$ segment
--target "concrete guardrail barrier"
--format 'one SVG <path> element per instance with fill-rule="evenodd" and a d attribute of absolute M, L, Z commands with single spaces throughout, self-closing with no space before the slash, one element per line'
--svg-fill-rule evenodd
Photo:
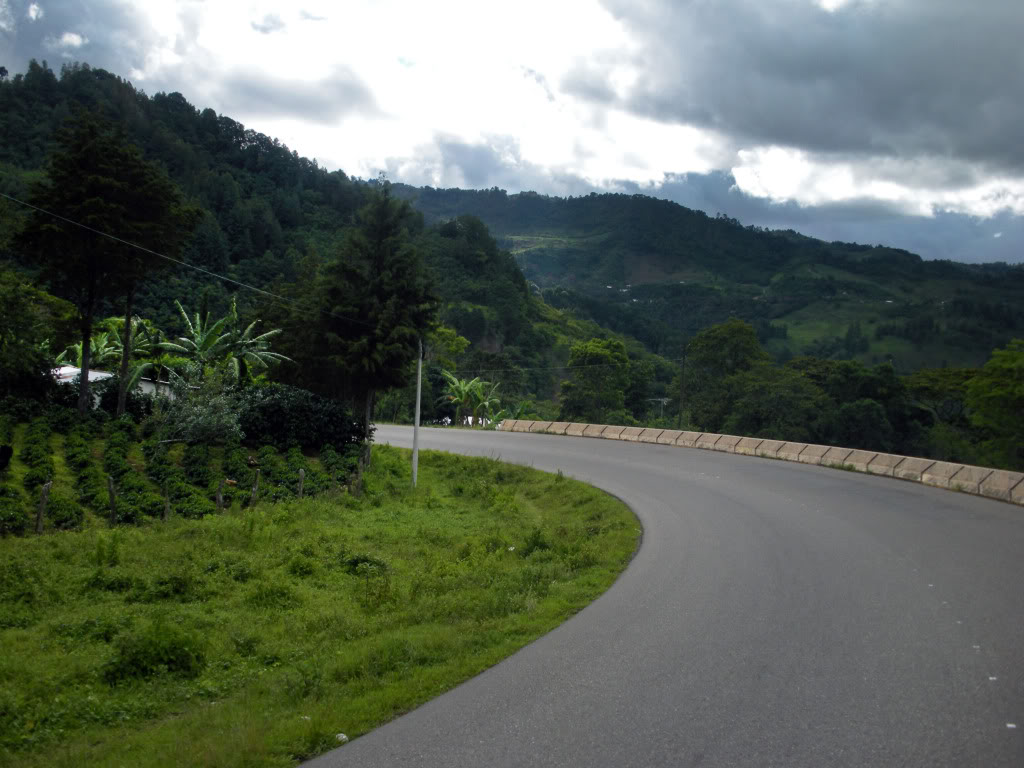
<path fill-rule="evenodd" d="M 543 433 L 570 436 L 594 437 L 719 451 L 848 469 L 916 482 L 940 488 L 964 492 L 1024 505 L 1024 473 L 849 448 L 689 431 L 593 424 L 521 420 L 506 420 L 497 427 L 503 431 Z"/>

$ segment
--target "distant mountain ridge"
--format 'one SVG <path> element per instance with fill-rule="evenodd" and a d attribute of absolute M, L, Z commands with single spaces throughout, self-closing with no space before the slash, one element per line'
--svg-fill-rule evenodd
<path fill-rule="evenodd" d="M 554 306 L 572 308 L 611 328 L 634 335 L 660 354 L 675 357 L 696 330 L 734 315 L 754 322 L 767 346 L 779 357 L 801 354 L 860 358 L 869 363 L 891 359 L 905 371 L 926 365 L 981 364 L 991 349 L 1024 334 L 1024 265 L 972 264 L 927 260 L 902 249 L 818 240 L 798 233 L 746 227 L 733 218 L 711 216 L 665 200 L 640 195 L 598 194 L 572 198 L 550 197 L 531 192 L 508 195 L 505 191 L 419 188 L 399 184 L 394 187 L 432 222 L 466 214 L 478 216 L 516 257 L 525 274 Z"/>

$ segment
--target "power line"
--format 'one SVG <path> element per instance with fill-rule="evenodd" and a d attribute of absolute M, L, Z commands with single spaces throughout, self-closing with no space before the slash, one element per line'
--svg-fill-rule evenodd
<path fill-rule="evenodd" d="M 140 245 L 65 217 L 1 192 L 0 196 L 13 202 L 93 233 L 165 260 L 262 295 L 288 306 L 293 306 L 307 312 L 316 312 L 330 317 L 366 327 L 375 328 L 373 324 L 352 318 L 338 315 L 325 310 L 302 307 L 298 302 L 268 291 L 158 252 Z M 474 369 L 458 372 L 466 374 L 497 373 L 539 371 L 568 371 L 581 369 L 620 367 L 631 363 L 590 364 L 574 366 L 526 367 L 496 369 Z M 679 362 L 686 358 L 662 359 L 666 362 Z"/>
<path fill-rule="evenodd" d="M 93 233 L 168 261 L 265 296 L 287 305 L 298 307 L 304 311 L 314 311 L 336 319 L 371 328 L 376 327 L 372 324 L 352 318 L 338 315 L 321 309 L 311 309 L 302 307 L 299 303 L 284 297 L 189 263 L 166 255 L 103 231 L 97 229 L 0 192 L 0 196 L 13 202 Z"/>

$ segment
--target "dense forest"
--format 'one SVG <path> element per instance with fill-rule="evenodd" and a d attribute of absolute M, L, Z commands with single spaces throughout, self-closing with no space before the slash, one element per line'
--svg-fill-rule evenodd
<path fill-rule="evenodd" d="M 793 232 L 768 232 L 643 196 L 601 195 L 562 199 L 527 193 L 417 189 L 379 179 L 364 181 L 327 169 L 226 116 L 192 106 L 180 93 L 146 95 L 116 75 L 81 64 L 65 64 L 58 73 L 34 61 L 25 74 L 0 82 L 0 203 L 1 395 L 9 404 L 30 393 L 58 359 L 119 373 L 106 405 L 145 419 L 154 406 L 127 400 L 125 392 L 141 375 L 190 387 L 192 405 L 227 413 L 239 392 L 270 388 L 281 402 L 313 397 L 346 404 L 368 435 L 371 420 L 409 421 L 413 411 L 415 358 L 424 344 L 424 421 L 475 424 L 528 415 L 611 423 L 666 425 L 831 443 L 1012 467 L 1023 466 L 1024 346 L 1024 268 L 930 262 L 900 250 L 812 240 Z M 74 232 L 23 201 L 91 226 Z M 150 249 L 101 244 L 96 229 Z M 226 434 L 238 425 L 212 420 Z"/>
<path fill-rule="evenodd" d="M 854 358 L 868 364 L 891 361 L 900 372 L 945 365 L 981 365 L 990 350 L 1024 334 L 1024 266 L 1000 264 L 971 265 L 944 261 L 928 261 L 901 249 L 817 240 L 791 231 L 770 231 L 642 195 L 599 194 L 563 199 L 527 192 L 510 195 L 501 190 L 423 189 L 397 185 L 395 193 L 409 200 L 431 221 L 466 214 L 478 216 L 515 255 L 527 277 L 553 306 L 570 308 L 604 326 L 634 336 L 658 354 L 677 358 L 697 330 L 733 316 L 748 320 L 776 359 L 807 354 L 835 359 Z"/>

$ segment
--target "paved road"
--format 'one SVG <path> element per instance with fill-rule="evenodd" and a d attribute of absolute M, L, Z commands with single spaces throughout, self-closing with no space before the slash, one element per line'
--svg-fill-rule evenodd
<path fill-rule="evenodd" d="M 1024 508 L 888 479 L 797 464 L 673 447 L 541 435 L 423 430 L 421 446 L 486 456 L 565 472 L 607 490 L 629 503 L 644 525 L 644 541 L 633 563 L 608 592 L 567 623 L 485 673 L 397 720 L 313 762 L 319 768 L 330 766 L 809 766 L 1024 766 Z M 411 428 L 381 427 L 376 440 L 411 446 Z"/>

